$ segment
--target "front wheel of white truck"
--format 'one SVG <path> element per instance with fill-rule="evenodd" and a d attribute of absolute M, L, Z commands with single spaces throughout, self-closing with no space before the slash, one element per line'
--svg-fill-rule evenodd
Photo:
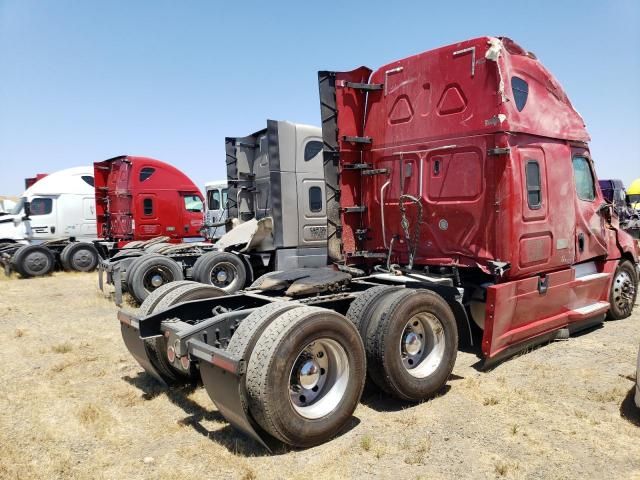
<path fill-rule="evenodd" d="M 325 442 L 337 434 L 350 419 L 359 401 L 364 385 L 366 368 L 363 343 L 355 326 L 343 316 L 327 309 L 315 307 L 300 307 L 283 313 L 265 329 L 255 345 L 247 366 L 246 385 L 250 412 L 259 425 L 271 435 L 286 444 L 298 447 L 309 447 Z"/>

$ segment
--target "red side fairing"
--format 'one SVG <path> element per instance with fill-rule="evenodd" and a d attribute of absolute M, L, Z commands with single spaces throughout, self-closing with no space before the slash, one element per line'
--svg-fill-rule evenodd
<path fill-rule="evenodd" d="M 576 278 L 576 272 L 573 268 L 541 276 L 536 276 L 492 286 L 487 289 L 486 312 L 485 325 L 482 343 L 482 352 L 485 357 L 492 358 L 514 345 L 537 337 L 575 322 L 583 321 L 606 313 L 609 307 L 608 299 L 610 284 L 617 261 L 596 262 L 594 272 Z M 543 284 L 546 280 L 546 292 Z"/>

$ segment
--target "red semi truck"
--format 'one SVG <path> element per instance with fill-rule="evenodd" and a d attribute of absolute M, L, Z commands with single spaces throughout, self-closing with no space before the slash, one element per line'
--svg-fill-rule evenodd
<path fill-rule="evenodd" d="M 44 178 L 49 174 L 47 173 L 38 173 L 33 177 L 29 177 L 25 178 L 25 190 L 29 188 L 38 181 Z"/>
<path fill-rule="evenodd" d="M 170 165 L 152 158 L 128 156 L 120 156 L 100 162 L 94 162 L 94 170 L 96 201 L 96 215 L 98 236 L 102 239 L 116 243 L 120 246 L 133 240 L 143 241 L 162 236 L 169 237 L 169 243 L 204 240 L 200 231 L 203 226 L 204 216 L 203 197 L 196 185 L 181 171 Z"/>
<path fill-rule="evenodd" d="M 123 279 L 136 297 L 143 300 L 148 291 L 164 283 L 184 279 L 183 268 L 175 261 L 177 257 L 194 259 L 213 248 L 212 244 L 204 242 L 201 231 L 204 225 L 204 199 L 198 188 L 183 172 L 168 164 L 152 158 L 131 156 L 121 156 L 94 163 L 96 218 L 98 235 L 102 240 L 94 242 L 101 258 L 99 264 L 99 288 L 103 289 L 105 271 L 107 283 L 114 284 L 116 301 L 121 304 Z M 133 278 L 133 262 L 142 263 L 146 266 Z M 169 251 L 174 255 L 168 258 Z"/>
<path fill-rule="evenodd" d="M 420 401 L 433 396 L 445 385 L 454 365 L 459 342 L 472 343 L 486 366 L 530 345 L 551 341 L 602 322 L 604 318 L 619 319 L 630 315 L 637 296 L 638 252 L 598 188 L 584 124 L 557 81 L 533 55 L 508 38 L 479 37 L 393 62 L 374 71 L 364 66 L 350 72 L 319 72 L 319 83 L 324 149 L 329 267 L 296 269 L 270 275 L 254 288 L 228 296 L 211 286 L 165 285 L 148 297 L 137 315 L 119 312 L 123 338 L 128 349 L 146 371 L 165 383 L 191 382 L 198 374 L 221 414 L 237 428 L 267 446 L 274 440 L 297 446 L 311 446 L 327 440 L 344 427 L 358 403 L 365 381 L 365 370 L 380 390 L 404 400 Z"/>

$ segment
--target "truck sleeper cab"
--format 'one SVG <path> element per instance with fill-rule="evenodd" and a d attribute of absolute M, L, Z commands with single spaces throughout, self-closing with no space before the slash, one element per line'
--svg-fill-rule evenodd
<path fill-rule="evenodd" d="M 183 279 L 185 268 L 168 256 L 173 255 L 177 258 L 194 257 L 213 248 L 203 240 L 202 231 L 204 223 L 204 198 L 195 184 L 181 171 L 169 164 L 152 158 L 125 155 L 94 163 L 95 181 L 95 202 L 97 226 L 101 239 L 95 243 L 101 257 L 99 265 L 99 288 L 104 289 L 104 276 L 106 272 L 106 282 L 116 286 L 116 302 L 121 303 L 123 281 L 130 278 L 135 279 L 135 285 L 139 295 L 145 295 L 147 290 L 166 282 Z M 145 268 L 134 278 L 134 262 L 144 263 Z M 161 259 L 152 264 L 148 258 L 140 258 L 145 253 Z"/>
<path fill-rule="evenodd" d="M 620 231 L 597 186 L 585 126 L 555 79 L 531 54 L 507 38 L 480 37 L 393 62 L 374 72 L 364 66 L 350 72 L 318 72 L 323 138 L 329 267 L 288 270 L 261 278 L 254 287 L 230 296 L 212 286 L 166 285 L 149 296 L 137 314 L 119 313 L 123 338 L 130 352 L 149 374 L 166 383 L 189 382 L 198 374 L 219 411 L 232 425 L 269 448 L 274 441 L 304 447 L 327 441 L 343 427 L 356 407 L 366 374 L 381 390 L 403 400 L 421 401 L 437 394 L 446 383 L 455 362 L 459 340 L 479 346 L 479 354 L 487 366 L 528 345 L 563 337 L 609 318 L 624 318 L 631 313 L 637 293 L 637 252 L 629 236 Z"/>
<path fill-rule="evenodd" d="M 116 286 L 116 303 L 120 303 L 123 282 L 136 301 L 142 302 L 148 294 L 165 283 L 186 278 L 214 286 L 231 293 L 243 288 L 265 273 L 305 266 L 310 267 L 326 265 L 326 214 L 324 208 L 324 187 L 321 130 L 316 127 L 282 121 L 267 120 L 267 128 L 244 137 L 230 137 L 226 139 L 227 173 L 228 189 L 211 190 L 212 207 L 217 199 L 226 199 L 227 231 L 214 245 L 198 243 L 191 246 L 175 247 L 166 246 L 162 242 L 144 246 L 142 251 L 154 254 L 154 258 L 131 251 L 118 254 L 116 275 L 121 281 L 114 280 L 113 273 L 106 280 Z"/>
<path fill-rule="evenodd" d="M 79 271 L 91 271 L 97 266 L 98 254 L 91 242 L 97 238 L 93 185 L 94 179 L 91 167 L 76 167 L 59 171 L 49 175 L 40 174 L 26 182 L 29 186 L 11 213 L 0 218 L 0 259 L 7 274 L 14 270 L 24 277 L 47 275 L 56 268 Z"/>

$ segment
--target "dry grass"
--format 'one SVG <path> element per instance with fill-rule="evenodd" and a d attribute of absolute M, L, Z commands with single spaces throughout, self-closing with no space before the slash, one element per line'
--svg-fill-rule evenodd
<path fill-rule="evenodd" d="M 0 371 L 0 446 L 0 479 L 111 479 L 116 478 L 173 479 L 177 477 L 247 479 L 307 479 L 311 471 L 317 479 L 426 478 L 635 478 L 640 470 L 639 428 L 620 416 L 620 410 L 630 393 L 640 334 L 640 314 L 628 320 L 608 323 L 601 329 L 564 342 L 535 349 L 483 373 L 474 368 L 477 356 L 460 351 L 448 392 L 418 406 L 395 402 L 373 391 L 356 410 L 352 424 L 336 438 L 316 448 L 298 451 L 280 447 L 271 455 L 226 424 L 202 388 L 165 390 L 144 374 L 124 347 L 115 315 L 117 309 L 97 291 L 95 275 L 57 273 L 50 278 L 26 280 L 0 277 L 0 342 L 6 359 L 20 359 Z M 608 448 L 601 448 L 604 437 Z"/>
<path fill-rule="evenodd" d="M 370 451 L 373 443 L 373 438 L 369 435 L 364 435 L 360 440 L 360 447 L 365 451 Z"/>
<path fill-rule="evenodd" d="M 597 392 L 593 394 L 593 400 L 601 403 L 618 402 L 622 400 L 627 392 L 623 388 L 619 387 L 615 387 L 603 392 Z"/>
<path fill-rule="evenodd" d="M 490 397 L 486 397 L 483 401 L 483 405 L 486 406 L 493 406 L 498 404 L 499 403 L 499 399 L 497 397 L 493 396 L 488 396 Z"/>
<path fill-rule="evenodd" d="M 500 477 L 504 477 L 511 473 L 515 472 L 519 469 L 519 465 L 516 463 L 507 462 L 500 460 L 495 463 L 495 473 Z"/>
<path fill-rule="evenodd" d="M 72 344 L 68 342 L 64 342 L 53 346 L 51 347 L 51 351 L 55 353 L 63 354 L 71 352 L 73 350 L 73 346 Z"/>

